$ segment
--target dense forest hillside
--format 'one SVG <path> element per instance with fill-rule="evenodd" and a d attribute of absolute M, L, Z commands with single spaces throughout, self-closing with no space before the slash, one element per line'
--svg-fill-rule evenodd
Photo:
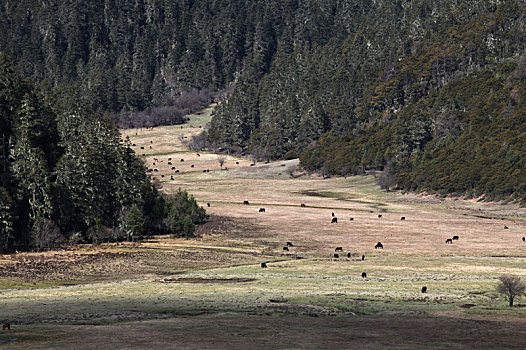
<path fill-rule="evenodd" d="M 159 195 L 148 179 L 142 162 L 131 149 L 129 143 L 121 140 L 119 132 L 111 122 L 100 114 L 92 111 L 83 98 L 74 90 L 66 90 L 55 94 L 35 87 L 31 82 L 23 79 L 4 55 L 0 53 L 0 253 L 16 249 L 55 247 L 63 243 L 115 241 L 126 239 L 133 239 L 139 235 L 153 233 L 169 233 L 192 235 L 194 231 L 194 224 L 203 222 L 207 215 L 186 192 L 180 191 L 172 198 L 165 199 Z"/>
<path fill-rule="evenodd" d="M 219 90 L 234 84 L 234 94 L 217 109 L 209 133 L 210 140 L 227 152 L 251 153 L 261 158 L 299 157 L 305 170 L 344 175 L 385 169 L 386 182 L 403 189 L 486 196 L 491 199 L 526 198 L 526 152 L 523 147 L 525 122 L 524 50 L 526 45 L 526 3 L 515 0 L 402 0 L 386 1 L 364 0 L 228 0 L 191 0 L 177 1 L 149 0 L 101 0 L 85 3 L 78 0 L 58 1 L 23 0 L 0 3 L 0 50 L 9 54 L 26 76 L 60 88 L 76 82 L 92 108 L 121 113 L 125 124 L 133 124 L 131 112 L 173 106 L 178 96 L 190 90 Z M 156 110 L 162 120 L 169 110 Z"/>

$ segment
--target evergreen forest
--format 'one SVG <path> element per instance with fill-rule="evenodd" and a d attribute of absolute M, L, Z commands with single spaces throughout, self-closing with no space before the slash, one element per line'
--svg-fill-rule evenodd
<path fill-rule="evenodd" d="M 192 237 L 196 225 L 206 221 L 206 213 L 186 191 L 180 190 L 168 198 L 161 196 L 146 174 L 144 165 L 132 150 L 128 141 L 122 140 L 116 127 L 109 119 L 99 112 L 92 110 L 78 89 L 68 88 L 64 90 L 48 91 L 45 87 L 36 87 L 29 79 L 24 79 L 4 55 L 0 53 L 0 253 L 31 248 L 37 250 L 51 248 L 67 243 L 91 242 L 95 243 L 136 239 L 143 235 L 165 233 Z"/>
<path fill-rule="evenodd" d="M 73 85 L 91 110 L 117 114 L 145 111 L 175 105 L 178 98 L 189 91 L 219 91 L 233 87 L 233 93 L 217 107 L 207 137 L 220 151 L 252 155 L 260 159 L 299 158 L 303 168 L 326 176 L 358 174 L 381 170 L 389 178 L 385 187 L 500 200 L 526 202 L 526 55 L 526 3 L 516 0 L 400 0 L 386 1 L 364 0 L 231 0 L 134 0 L 60 1 L 21 0 L 0 3 L 0 49 L 12 58 L 22 75 L 50 88 L 64 90 Z"/>

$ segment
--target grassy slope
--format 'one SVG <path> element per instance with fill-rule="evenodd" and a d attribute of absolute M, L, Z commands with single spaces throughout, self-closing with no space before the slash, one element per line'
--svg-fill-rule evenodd
<path fill-rule="evenodd" d="M 8 348 L 145 348 L 240 348 L 327 348 L 335 346 L 373 348 L 465 348 L 524 347 L 526 308 L 518 307 L 510 310 L 494 290 L 497 275 L 506 274 L 526 275 L 526 245 L 520 239 L 526 232 L 525 211 L 512 205 L 500 206 L 484 203 L 445 200 L 381 192 L 371 177 L 323 179 L 305 176 L 292 178 L 287 171 L 298 163 L 291 161 L 250 166 L 250 160 L 228 157 L 225 165 L 229 170 L 220 172 L 216 154 L 190 152 L 181 145 L 178 134 L 182 132 L 188 137 L 201 129 L 187 124 L 183 129 L 174 127 L 126 131 L 151 169 L 154 157 L 158 158 L 156 180 L 167 193 L 182 186 L 195 195 L 214 217 L 198 240 L 156 239 L 137 245 L 82 247 L 72 252 L 28 253 L 2 257 L 0 263 L 5 268 L 18 262 L 17 268 L 8 271 L 27 271 L 20 275 L 4 275 L 0 280 L 2 306 L 0 319 L 13 322 L 13 331 L 0 333 L 0 340 L 18 338 Z M 351 258 L 332 259 L 335 246 L 342 246 Z M 456 234 L 461 238 L 452 245 L 445 245 L 445 239 Z M 281 249 L 287 240 L 295 245 L 288 253 Z M 332 211 L 339 218 L 338 224 L 330 224 Z M 180 172 L 176 174 L 168 164 L 168 156 Z M 381 240 L 385 250 L 374 250 L 374 244 Z M 201 114 L 197 126 L 206 123 L 207 114 Z M 428 294 L 420 294 L 420 287 L 428 286 Z M 261 261 L 267 261 L 269 268 L 260 269 Z M 259 207 L 265 207 L 266 213 L 259 213 Z M 251 205 L 242 205 L 243 200 L 249 200 Z"/>

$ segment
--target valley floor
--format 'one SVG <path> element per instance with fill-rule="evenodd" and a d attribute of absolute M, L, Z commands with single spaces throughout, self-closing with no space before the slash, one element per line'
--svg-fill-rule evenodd
<path fill-rule="evenodd" d="M 526 306 L 523 298 L 513 309 L 495 291 L 498 276 L 506 274 L 526 276 L 526 245 L 521 238 L 526 235 L 526 210 L 516 206 L 429 197 L 381 191 L 372 176 L 323 179 L 298 172 L 296 160 L 251 164 L 251 160 L 228 156 L 222 170 L 215 154 L 189 151 L 181 142 L 200 132 L 206 121 L 206 113 L 185 126 L 160 127 L 152 130 L 123 130 L 123 136 L 129 136 L 138 154 L 142 156 L 161 190 L 169 193 L 180 188 L 188 189 L 211 216 L 210 222 L 199 228 L 199 238 L 189 240 L 157 237 L 138 243 L 106 244 L 99 246 L 78 246 L 71 250 L 0 256 L 0 321 L 9 321 L 13 327 L 0 333 L 0 348 L 19 349 L 170 349 L 212 349 L 223 348 L 286 349 L 351 348 L 374 349 L 475 349 L 524 348 L 526 344 Z M 451 244 L 444 242 L 455 235 L 460 237 Z M 288 241 L 292 243 L 288 251 L 282 250 Z M 373 248 L 381 241 L 384 249 Z M 332 224 L 333 212 L 338 221 Z M 428 293 L 420 292 L 425 285 Z"/>

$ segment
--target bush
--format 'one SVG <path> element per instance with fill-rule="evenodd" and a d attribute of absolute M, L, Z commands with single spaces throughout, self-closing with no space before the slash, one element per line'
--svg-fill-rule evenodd
<path fill-rule="evenodd" d="M 31 233 L 33 244 L 37 250 L 54 248 L 58 247 L 66 241 L 65 237 L 61 232 L 59 228 L 53 221 L 46 219 L 41 219 L 36 220 L 32 228 Z"/>

